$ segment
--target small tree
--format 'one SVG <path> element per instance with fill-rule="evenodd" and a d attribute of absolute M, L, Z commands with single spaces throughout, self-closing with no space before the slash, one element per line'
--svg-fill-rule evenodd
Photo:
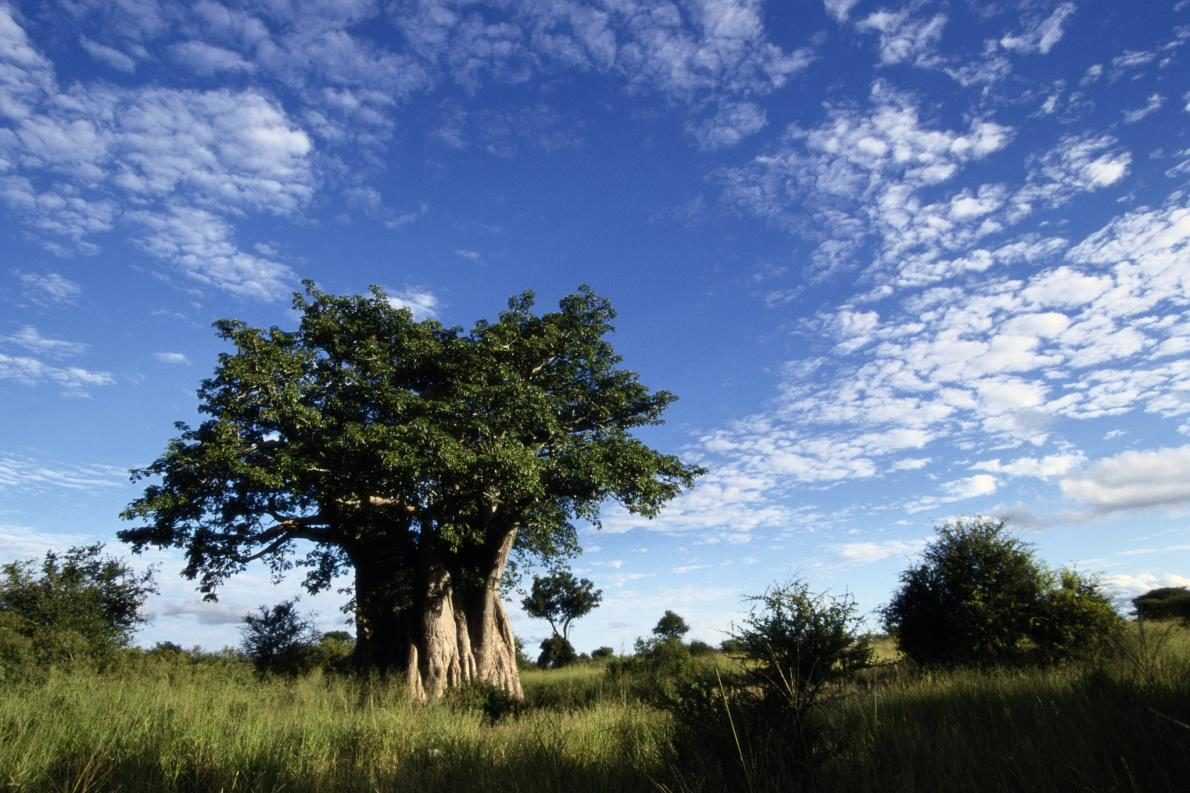
<path fill-rule="evenodd" d="M 144 620 L 141 610 L 148 596 L 156 590 L 152 570 L 138 572 L 118 558 L 104 556 L 102 543 L 71 548 L 63 554 L 48 552 L 40 564 L 30 560 L 9 563 L 0 568 L 0 616 L 7 630 L 23 639 L 9 641 L 13 648 L 26 647 L 37 663 L 49 663 L 98 656 L 129 644 L 136 629 Z"/>
<path fill-rule="evenodd" d="M 1190 622 L 1190 590 L 1185 587 L 1164 587 L 1151 590 L 1131 600 L 1134 607 L 1136 616 L 1140 619 L 1181 619 Z"/>
<path fill-rule="evenodd" d="M 690 627 L 682 617 L 671 610 L 667 610 L 651 631 L 657 639 L 663 641 L 679 641 L 689 632 Z"/>
<path fill-rule="evenodd" d="M 298 612 L 295 597 L 271 607 L 261 605 L 257 613 L 246 615 L 243 620 L 241 649 L 252 661 L 257 670 L 262 673 L 271 672 L 294 674 L 307 671 L 313 662 L 314 649 L 320 637 L 310 621 Z"/>
<path fill-rule="evenodd" d="M 576 579 L 570 571 L 560 571 L 544 577 L 534 577 L 531 591 L 522 602 L 522 607 L 529 616 L 546 620 L 555 635 L 567 640 L 573 621 L 589 613 L 601 603 L 602 591 L 595 589 L 591 581 L 585 578 Z"/>

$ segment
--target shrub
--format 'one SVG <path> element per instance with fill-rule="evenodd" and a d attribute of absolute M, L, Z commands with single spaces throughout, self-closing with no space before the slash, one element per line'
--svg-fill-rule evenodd
<path fill-rule="evenodd" d="M 252 661 L 258 672 L 294 675 L 306 672 L 312 667 L 315 659 L 314 647 L 318 640 L 318 634 L 310 621 L 298 612 L 295 597 L 271 607 L 261 605 L 256 614 L 246 615 L 243 620 L 241 649 Z"/>
<path fill-rule="evenodd" d="M 691 629 L 682 617 L 671 610 L 667 609 L 651 632 L 660 640 L 680 639 Z"/>
<path fill-rule="evenodd" d="M 675 718 L 675 759 L 708 790 L 784 790 L 808 781 L 818 767 L 836 753 L 839 736 L 815 715 L 817 706 L 833 683 L 842 683 L 870 662 L 871 649 L 858 631 L 861 622 L 851 596 L 813 595 L 804 582 L 792 581 L 752 598 L 753 611 L 732 637 L 734 647 L 746 657 L 742 672 L 730 674 L 708 669 L 678 680 L 664 705 Z"/>
<path fill-rule="evenodd" d="M 7 563 L 0 570 L 0 612 L 5 638 L 0 641 L 0 664 L 6 665 L 31 663 L 42 666 L 54 664 L 99 660 L 128 645 L 138 625 L 145 620 L 140 611 L 149 594 L 156 591 L 152 571 L 137 572 L 120 559 L 103 556 L 103 545 L 72 547 L 63 554 L 48 552 L 40 564 L 32 560 Z"/>
<path fill-rule="evenodd" d="M 614 657 L 615 653 L 614 648 L 607 646 L 601 646 L 592 651 L 590 655 L 592 659 L 601 659 Z"/>
<path fill-rule="evenodd" d="M 1049 582 L 1040 604 L 1029 635 L 1044 660 L 1057 660 L 1090 655 L 1116 643 L 1123 629 L 1123 620 L 1115 610 L 1110 599 L 1103 591 L 1097 579 L 1069 569 L 1061 569 Z"/>
<path fill-rule="evenodd" d="M 710 644 L 704 641 L 695 639 L 689 642 L 687 648 L 691 655 L 696 656 L 703 656 L 712 654 L 716 651 Z"/>
<path fill-rule="evenodd" d="M 540 646 L 541 652 L 537 660 L 537 666 L 543 668 L 561 668 L 574 662 L 577 658 L 576 651 L 568 640 L 560 635 L 556 634 L 543 640 Z"/>
<path fill-rule="evenodd" d="M 812 594 L 806 582 L 794 580 L 782 586 L 774 586 L 752 599 L 754 609 L 734 636 L 751 664 L 749 678 L 768 696 L 786 700 L 784 707 L 799 717 L 814 703 L 824 688 L 831 683 L 850 678 L 856 671 L 871 665 L 872 649 L 866 637 L 860 634 L 862 619 L 856 615 L 856 603 L 850 595 L 836 596 Z"/>

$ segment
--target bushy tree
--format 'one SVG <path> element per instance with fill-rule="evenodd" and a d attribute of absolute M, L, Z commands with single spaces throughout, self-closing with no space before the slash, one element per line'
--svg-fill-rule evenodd
<path fill-rule="evenodd" d="M 578 657 L 574 648 L 567 638 L 556 633 L 543 641 L 540 646 L 541 651 L 536 662 L 538 667 L 545 668 L 559 668 L 573 663 Z"/>
<path fill-rule="evenodd" d="M 296 598 L 271 606 L 261 605 L 255 614 L 248 614 L 243 618 L 241 649 L 244 654 L 249 657 L 258 671 L 264 673 L 298 674 L 309 670 L 313 663 L 319 635 L 312 622 L 298 611 Z"/>
<path fill-rule="evenodd" d="M 559 302 L 559 311 L 537 314 L 531 292 L 512 299 L 496 322 L 478 321 L 469 332 L 415 319 L 376 287 L 368 296 L 326 294 L 307 281 L 305 295 L 295 295 L 298 329 L 255 328 L 231 319 L 215 323 L 220 337 L 233 345 L 198 391 L 204 421 L 195 429 L 183 424 L 160 458 L 135 476 L 155 480 L 123 514 L 140 524 L 119 534 L 137 550 L 150 546 L 185 547 L 188 561 L 184 571 L 209 598 L 230 577 L 258 559 L 279 573 L 304 564 L 308 591 L 325 589 L 339 573 L 354 573 L 355 661 L 361 670 L 405 671 L 412 696 L 432 696 L 473 679 L 490 682 L 521 697 L 513 635 L 499 592 L 511 553 L 554 562 L 577 550 L 576 518 L 597 523 L 600 507 L 608 499 L 649 517 L 694 480 L 701 470 L 651 448 L 633 435 L 637 428 L 658 423 L 674 395 L 644 387 L 606 341 L 615 315 L 608 301 L 583 288 Z"/>
<path fill-rule="evenodd" d="M 1190 622 L 1190 590 L 1185 587 L 1163 587 L 1151 590 L 1132 599 L 1136 616 L 1141 619 L 1159 620 L 1164 619 L 1179 619 Z"/>
<path fill-rule="evenodd" d="M 653 636 L 662 641 L 681 640 L 691 629 L 683 618 L 672 610 L 666 610 L 652 630 Z"/>
<path fill-rule="evenodd" d="M 82 658 L 94 658 L 129 645 L 137 627 L 145 620 L 141 610 L 148 596 L 156 591 L 153 570 L 138 572 L 120 559 L 104 555 L 102 543 L 71 548 L 64 553 L 48 552 L 40 563 L 30 560 L 6 563 L 0 571 L 0 633 L 9 634 L 0 655 L 30 659 L 38 663 L 68 662 Z"/>
<path fill-rule="evenodd" d="M 573 621 L 591 612 L 601 602 L 602 592 L 594 588 L 593 582 L 585 578 L 576 579 L 570 571 L 558 571 L 547 576 L 534 578 L 530 593 L 522 600 L 522 607 L 529 616 L 547 620 L 555 636 L 568 640 Z"/>
<path fill-rule="evenodd" d="M 1032 655 L 1054 659 L 1074 655 L 1093 645 L 1120 621 L 1095 579 L 1070 571 L 1051 572 L 1037 560 L 1031 547 L 1007 531 L 1005 520 L 960 519 L 940 526 L 937 538 L 924 549 L 922 562 L 901 573 L 901 586 L 883 612 L 885 627 L 897 637 L 899 649 L 918 663 L 949 665 L 989 665 L 1022 660 Z"/>

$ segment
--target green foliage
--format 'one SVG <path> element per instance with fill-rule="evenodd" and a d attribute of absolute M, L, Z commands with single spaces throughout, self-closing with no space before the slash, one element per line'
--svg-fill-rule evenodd
<path fill-rule="evenodd" d="M 1164 587 L 1151 590 L 1137 597 L 1132 600 L 1136 615 L 1140 619 L 1158 620 L 1165 619 L 1179 619 L 1190 622 L 1190 589 L 1183 587 Z"/>
<path fill-rule="evenodd" d="M 206 417 L 197 428 L 182 424 L 162 455 L 134 476 L 150 483 L 122 516 L 138 524 L 118 534 L 137 551 L 150 546 L 185 548 L 185 573 L 209 599 L 228 578 L 258 560 L 280 576 L 298 565 L 306 570 L 304 585 L 310 593 L 326 589 L 337 575 L 354 571 L 358 664 L 385 670 L 404 664 L 407 642 L 430 643 L 422 616 L 444 594 L 428 582 L 449 580 L 459 612 L 477 609 L 492 584 L 515 568 L 517 559 L 556 561 L 577 553 L 576 519 L 598 524 L 600 506 L 612 499 L 634 514 L 652 516 L 702 471 L 645 445 L 633 432 L 658 423 L 674 395 L 644 387 L 607 342 L 614 316 L 610 303 L 585 287 L 561 300 L 557 311 L 537 315 L 531 292 L 515 297 L 495 322 L 479 321 L 468 331 L 414 318 L 375 287 L 368 296 L 326 294 L 309 281 L 293 303 L 301 325 L 294 331 L 255 328 L 234 319 L 216 322 L 217 334 L 231 346 L 199 389 L 199 411 Z"/>
<path fill-rule="evenodd" d="M 692 656 L 703 656 L 715 653 L 715 650 L 710 644 L 704 641 L 695 639 L 689 642 L 687 645 L 688 650 Z"/>
<path fill-rule="evenodd" d="M 1092 656 L 1105 651 L 1117 643 L 1124 627 L 1123 621 L 1097 579 L 1070 569 L 1062 569 L 1049 577 L 1029 634 L 1043 660 L 1062 660 L 1077 656 Z"/>
<path fill-rule="evenodd" d="M 991 665 L 1024 660 L 1035 654 L 1047 659 L 1066 658 L 1094 645 L 1104 631 L 1116 629 L 1119 621 L 1095 580 L 1071 571 L 1049 572 L 1035 557 L 1031 548 L 1007 531 L 1005 522 L 973 518 L 940 525 L 937 537 L 924 551 L 922 563 L 902 572 L 900 588 L 883 611 L 885 627 L 897 636 L 899 649 L 918 663 L 949 665 Z"/>
<path fill-rule="evenodd" d="M 262 604 L 256 614 L 248 614 L 243 618 L 241 650 L 251 659 L 258 672 L 294 675 L 308 671 L 316 663 L 315 648 L 320 638 L 311 621 L 298 612 L 296 598 L 269 607 Z"/>
<path fill-rule="evenodd" d="M 577 658 L 576 651 L 567 638 L 556 633 L 543 641 L 540 646 L 541 651 L 536 663 L 539 668 L 560 668 L 575 662 Z"/>
<path fill-rule="evenodd" d="M 98 660 L 129 644 L 137 626 L 145 620 L 140 610 L 149 594 L 156 591 L 152 570 L 138 572 L 117 558 L 104 556 L 102 544 L 71 548 L 62 555 L 48 551 L 41 563 L 30 560 L 9 563 L 0 568 L 0 665 L 9 669 L 8 676 L 22 667 Z"/>
<path fill-rule="evenodd" d="M 689 626 L 681 616 L 671 610 L 666 611 L 652 630 L 653 635 L 662 640 L 680 639 L 690 630 Z"/>
<path fill-rule="evenodd" d="M 151 545 L 187 548 L 186 572 L 208 594 L 253 560 L 262 559 L 280 573 L 292 566 L 296 540 L 306 540 L 306 587 L 316 592 L 352 563 L 352 553 L 376 544 L 399 562 L 413 543 L 425 543 L 465 568 L 465 550 L 484 542 L 495 525 L 517 528 L 516 551 L 547 559 L 565 556 L 577 548 L 573 519 L 597 521 L 600 504 L 615 498 L 633 512 L 651 516 L 701 471 L 651 449 L 633 436 L 632 429 L 657 423 L 675 396 L 643 387 L 605 339 L 615 315 L 609 303 L 585 287 L 561 301 L 559 311 L 535 316 L 531 292 L 512 299 L 496 322 L 479 321 L 469 333 L 428 320 L 417 322 L 376 287 L 369 296 L 333 296 L 306 282 L 306 296 L 294 296 L 299 330 L 259 329 L 231 319 L 215 323 L 220 337 L 234 345 L 199 389 L 200 411 L 210 417 L 195 429 L 184 425 L 159 460 L 135 473 L 138 479 L 159 478 L 122 515 L 143 524 L 119 534 L 137 550 Z M 398 562 L 394 576 L 411 569 Z"/>
<path fill-rule="evenodd" d="M 521 603 L 525 613 L 532 617 L 547 620 L 555 635 L 568 639 L 572 621 L 589 613 L 601 603 L 602 592 L 594 588 L 593 583 L 587 579 L 576 579 L 571 572 L 562 570 L 543 577 L 534 577 L 531 590 Z"/>
<path fill-rule="evenodd" d="M 607 646 L 600 646 L 591 652 L 590 657 L 593 659 L 611 658 L 615 656 L 614 648 Z"/>
<path fill-rule="evenodd" d="M 744 649 L 743 644 L 740 640 L 734 637 L 728 637 L 720 642 L 719 648 L 720 652 L 728 654 L 738 654 L 742 653 Z"/>

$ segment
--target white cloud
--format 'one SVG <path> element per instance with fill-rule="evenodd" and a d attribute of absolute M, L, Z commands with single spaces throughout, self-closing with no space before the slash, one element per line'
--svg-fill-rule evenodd
<path fill-rule="evenodd" d="M 1190 587 L 1190 578 L 1176 573 L 1168 572 L 1142 572 L 1134 574 L 1113 574 L 1103 576 L 1102 581 L 1109 589 L 1114 591 L 1122 601 L 1129 601 L 1133 598 L 1157 588 L 1166 587 Z"/>
<path fill-rule="evenodd" d="M 977 474 L 972 476 L 950 481 L 942 485 L 940 495 L 926 496 L 906 502 L 902 507 L 910 514 L 934 509 L 941 506 L 959 501 L 990 495 L 996 492 L 998 485 L 996 478 L 988 474 Z"/>
<path fill-rule="evenodd" d="M 989 185 L 937 205 L 924 205 L 918 194 L 949 182 L 964 166 L 1004 149 L 1014 134 L 1010 128 L 986 119 L 972 119 L 965 130 L 938 129 L 923 121 L 916 100 L 878 81 L 871 89 L 871 109 L 865 113 L 850 107 L 829 107 L 823 123 L 809 129 L 791 125 L 780 145 L 742 167 L 725 169 L 720 174 L 727 202 L 780 226 L 804 230 L 806 216 L 812 218 L 821 240 L 814 254 L 815 263 L 825 272 L 849 265 L 866 242 L 875 237 L 880 243 L 875 269 L 905 269 L 937 259 L 940 251 L 959 249 L 996 229 L 983 217 L 1008 198 L 1004 187 Z M 969 266 L 977 270 L 988 265 L 973 260 Z"/>
<path fill-rule="evenodd" d="M 0 489 L 8 488 L 39 492 L 52 488 L 81 491 L 122 487 L 128 483 L 128 469 L 107 465 L 79 465 L 37 461 L 31 458 L 0 452 Z M 3 367 L 3 356 L 0 356 L 0 367 Z"/>
<path fill-rule="evenodd" d="M 1156 93 L 1149 96 L 1144 106 L 1130 111 L 1123 111 L 1124 122 L 1128 124 L 1136 123 L 1142 120 L 1158 110 L 1164 105 L 1164 98 L 1159 94 Z"/>
<path fill-rule="evenodd" d="M 931 62 L 932 49 L 940 39 L 947 20 L 946 14 L 936 14 L 929 18 L 912 16 L 910 9 L 896 12 L 881 10 L 870 15 L 856 24 L 857 30 L 878 32 L 880 39 L 880 55 L 882 63 L 890 65 L 912 60 L 919 65 Z"/>
<path fill-rule="evenodd" d="M 201 75 L 210 75 L 222 72 L 250 72 L 255 70 L 256 66 L 234 51 L 199 41 L 188 41 L 175 44 L 170 49 L 174 58 L 184 66 Z"/>
<path fill-rule="evenodd" d="M 426 289 L 413 287 L 400 290 L 387 290 L 389 295 L 388 301 L 394 308 L 410 310 L 414 319 L 418 321 L 435 317 L 440 301 L 433 293 Z"/>
<path fill-rule="evenodd" d="M 1066 496 L 1087 503 L 1099 511 L 1105 512 L 1190 503 L 1190 445 L 1144 451 L 1129 451 L 1097 461 L 1084 470 L 1074 473 L 1062 480 L 1061 489 Z"/>
<path fill-rule="evenodd" d="M 842 561 L 850 563 L 863 564 L 870 564 L 892 557 L 908 557 L 917 556 L 929 541 L 929 537 L 906 540 L 888 540 L 877 542 L 862 542 L 846 543 L 837 547 L 837 554 Z"/>
<path fill-rule="evenodd" d="M 147 212 L 130 213 L 129 218 L 141 228 L 136 241 L 147 251 L 176 267 L 189 278 L 203 284 L 221 289 L 239 297 L 263 300 L 279 300 L 292 292 L 295 276 L 288 267 L 267 257 L 258 256 L 241 250 L 233 240 L 233 230 L 227 221 L 207 210 L 175 205 L 163 213 Z"/>
<path fill-rule="evenodd" d="M 1055 454 L 1039 458 L 1023 457 L 1004 463 L 997 459 L 981 461 L 972 465 L 972 469 L 1010 476 L 1025 476 L 1046 479 L 1064 475 L 1084 462 L 1085 458 L 1080 454 Z"/>
<path fill-rule="evenodd" d="M 1020 33 L 1006 36 L 1000 39 L 1000 47 L 1017 52 L 1046 54 L 1063 38 L 1065 21 L 1074 14 L 1076 7 L 1071 3 L 1062 3 L 1047 18 L 1035 20 L 1026 25 L 1026 29 Z"/>
<path fill-rule="evenodd" d="M 82 290 L 78 284 L 57 273 L 28 273 L 19 271 L 14 273 L 25 289 L 25 293 L 30 300 L 40 305 L 52 305 L 71 306 L 76 304 Z"/>
<path fill-rule="evenodd" d="M 927 466 L 931 462 L 930 458 L 904 458 L 893 463 L 891 467 L 892 471 L 910 471 L 919 470 Z"/>
<path fill-rule="evenodd" d="M 107 46 L 81 35 L 79 39 L 80 46 L 93 58 L 117 70 L 127 73 L 133 73 L 136 68 L 135 60 L 117 49 Z"/>
<path fill-rule="evenodd" d="M 191 361 L 185 354 L 177 352 L 159 352 L 154 354 L 154 358 L 157 362 L 168 365 L 190 365 Z"/>
<path fill-rule="evenodd" d="M 3 338 L 3 340 L 35 353 L 57 357 L 66 357 L 78 355 L 86 351 L 87 345 L 83 343 L 43 337 L 36 328 L 30 325 L 25 325 L 16 334 Z"/>
<path fill-rule="evenodd" d="M 0 380 L 10 380 L 26 385 L 36 385 L 42 382 L 52 382 L 63 388 L 63 395 L 83 397 L 87 395 L 86 388 L 93 386 L 104 386 L 114 384 L 115 380 L 110 373 L 90 370 L 73 366 L 60 367 L 47 364 L 38 359 L 24 356 L 11 356 L 0 352 Z"/>
<path fill-rule="evenodd" d="M 687 125 L 687 129 L 695 138 L 701 149 L 710 151 L 728 148 L 736 145 L 744 139 L 758 132 L 767 125 L 767 118 L 764 109 L 752 102 L 728 102 L 720 105 L 716 113 L 712 116 Z"/>
<path fill-rule="evenodd" d="M 1133 156 L 1120 147 L 1117 140 L 1109 135 L 1065 135 L 1059 143 L 1032 163 L 1027 184 L 1012 197 L 1013 213 L 1017 218 L 1030 214 L 1038 205 L 1049 208 L 1065 205 L 1078 194 L 1101 189 L 1114 185 L 1127 175 Z"/>
<path fill-rule="evenodd" d="M 858 4 L 859 0 L 823 0 L 825 9 L 828 15 L 838 22 L 843 24 L 848 18 L 851 10 Z"/>

